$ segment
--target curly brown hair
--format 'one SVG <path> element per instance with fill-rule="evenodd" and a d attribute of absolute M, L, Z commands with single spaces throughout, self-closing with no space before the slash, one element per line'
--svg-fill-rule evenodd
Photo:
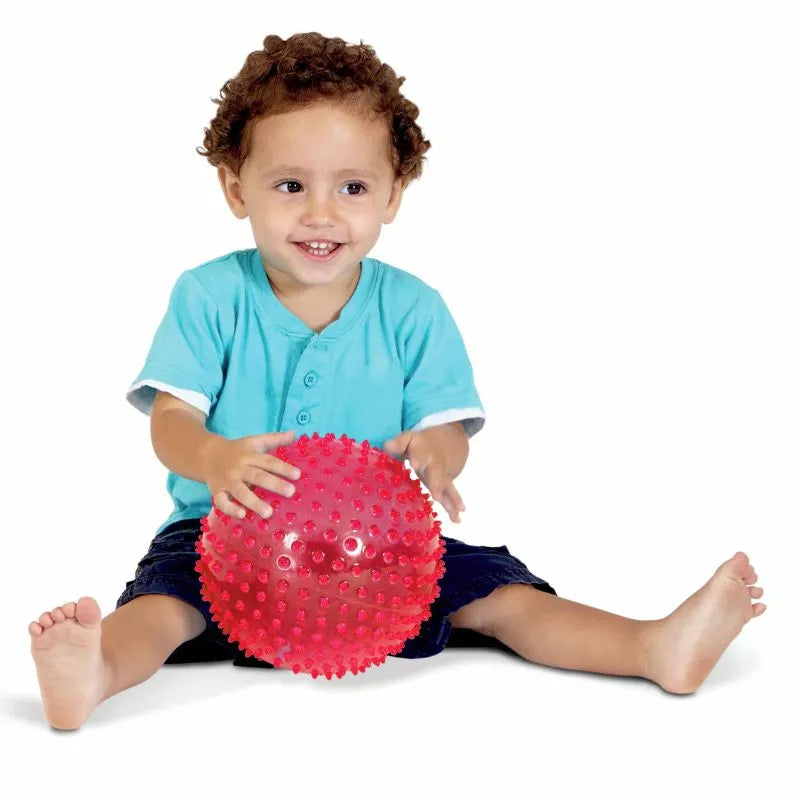
<path fill-rule="evenodd" d="M 276 35 L 268 35 L 263 41 L 263 49 L 251 52 L 237 76 L 225 82 L 220 92 L 220 99 L 211 98 L 219 107 L 209 129 L 205 128 L 204 149 L 197 147 L 196 151 L 214 166 L 227 165 L 237 177 L 250 149 L 252 127 L 258 119 L 308 105 L 319 100 L 331 100 L 359 108 L 362 112 L 385 118 L 389 126 L 391 145 L 390 157 L 396 178 L 401 176 L 404 186 L 421 175 L 424 155 L 430 146 L 417 123 L 419 108 L 399 92 L 405 77 L 398 77 L 392 68 L 378 59 L 373 48 L 363 43 L 350 45 L 340 38 L 328 38 L 316 32 L 296 34 L 285 40 Z"/>

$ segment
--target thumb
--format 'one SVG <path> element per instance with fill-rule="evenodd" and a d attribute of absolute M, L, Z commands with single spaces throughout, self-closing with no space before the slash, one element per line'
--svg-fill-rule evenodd
<path fill-rule="evenodd" d="M 398 434 L 395 438 L 389 440 L 384 443 L 384 449 L 392 455 L 399 456 L 405 456 L 413 434 L 409 431 Z"/>
<path fill-rule="evenodd" d="M 284 432 L 279 432 L 256 435 L 249 437 L 250 442 L 258 452 L 263 454 L 280 446 L 287 445 L 291 443 L 295 438 L 295 431 L 286 431 Z"/>

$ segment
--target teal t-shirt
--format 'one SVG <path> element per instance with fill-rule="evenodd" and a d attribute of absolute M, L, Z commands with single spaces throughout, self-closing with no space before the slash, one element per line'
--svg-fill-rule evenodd
<path fill-rule="evenodd" d="M 337 318 L 318 335 L 283 305 L 274 295 L 257 248 L 233 252 L 182 273 L 177 280 L 143 367 L 126 394 L 128 401 L 149 416 L 157 389 L 170 393 L 207 414 L 206 429 L 229 439 L 294 429 L 298 434 L 343 434 L 378 447 L 401 431 L 460 421 L 470 436 L 482 428 L 485 415 L 474 383 L 471 364 L 457 327 L 439 293 L 411 274 L 372 258 L 364 258 L 357 288 Z M 178 520 L 204 516 L 212 509 L 208 485 L 169 472 L 167 485 L 175 510 L 157 531 Z"/>

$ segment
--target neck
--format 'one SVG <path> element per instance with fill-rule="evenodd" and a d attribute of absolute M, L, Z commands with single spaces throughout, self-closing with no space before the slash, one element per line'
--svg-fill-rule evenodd
<path fill-rule="evenodd" d="M 311 329 L 318 333 L 338 318 L 341 311 L 352 296 L 358 284 L 361 272 L 360 262 L 351 272 L 343 276 L 336 283 L 319 286 L 305 286 L 293 281 L 280 273 L 276 273 L 267 266 L 265 268 L 267 276 L 276 298 Z"/>

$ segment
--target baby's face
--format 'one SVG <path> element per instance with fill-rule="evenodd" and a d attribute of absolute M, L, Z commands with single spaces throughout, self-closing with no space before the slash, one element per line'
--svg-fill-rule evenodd
<path fill-rule="evenodd" d="M 251 150 L 237 178 L 222 166 L 219 176 L 229 204 L 238 218 L 248 217 L 265 266 L 280 273 L 286 287 L 333 285 L 351 278 L 360 261 L 377 242 L 382 224 L 393 221 L 402 196 L 402 181 L 395 178 L 390 158 L 389 130 L 385 120 L 371 119 L 335 104 L 319 102 L 312 106 L 259 120 L 252 130 Z M 338 243 L 321 256 L 308 252 L 303 242 Z"/>

